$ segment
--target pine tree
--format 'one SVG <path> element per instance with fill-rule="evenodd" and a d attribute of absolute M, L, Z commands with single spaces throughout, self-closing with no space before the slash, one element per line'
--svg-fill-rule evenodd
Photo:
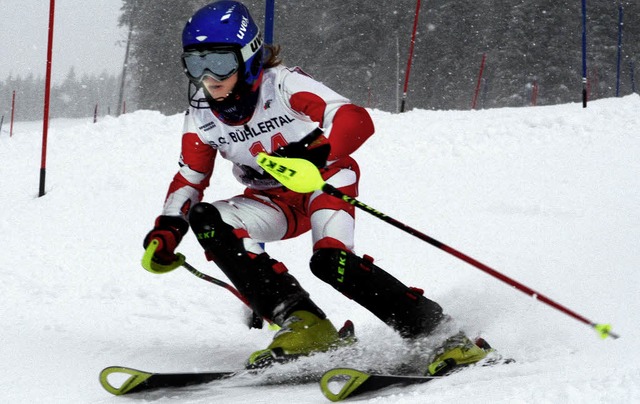
<path fill-rule="evenodd" d="M 534 80 L 540 87 L 537 105 L 579 102 L 581 95 L 581 2 L 563 0 L 517 1 L 480 0 L 472 3 L 453 0 L 422 1 L 409 89 L 408 108 L 447 109 L 470 109 L 482 55 L 487 55 L 480 107 L 523 106 L 530 102 L 528 90 Z M 320 81 L 359 104 L 396 112 L 399 87 L 403 85 L 416 0 L 396 0 L 392 2 L 357 0 L 338 2 L 331 0 L 277 0 L 274 39 L 281 46 L 285 65 L 299 66 Z M 124 0 L 122 25 L 133 19 L 134 28 L 130 68 L 136 87 L 140 107 L 175 113 L 185 109 L 187 81 L 180 66 L 181 32 L 187 18 L 210 1 Z M 625 7 L 624 38 L 621 79 L 621 95 L 630 93 L 630 63 L 640 56 L 640 3 L 632 1 L 588 0 L 588 65 L 593 84 L 592 96 L 605 97 L 615 96 L 618 3 Z M 246 4 L 259 26 L 264 22 L 264 0 L 246 0 Z"/>

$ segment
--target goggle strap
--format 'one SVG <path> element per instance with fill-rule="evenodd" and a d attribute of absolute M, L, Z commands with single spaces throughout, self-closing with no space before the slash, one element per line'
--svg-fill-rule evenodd
<path fill-rule="evenodd" d="M 245 62 L 255 55 L 263 44 L 263 41 L 260 35 L 260 31 L 258 31 L 253 39 L 246 45 L 242 47 L 240 51 L 242 58 Z"/>

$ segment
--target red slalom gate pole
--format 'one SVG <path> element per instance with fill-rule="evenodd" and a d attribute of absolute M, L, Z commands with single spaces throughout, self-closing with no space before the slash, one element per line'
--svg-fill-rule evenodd
<path fill-rule="evenodd" d="M 408 59 L 407 64 L 405 79 L 402 98 L 400 112 L 404 112 L 405 108 L 405 104 L 407 96 L 409 79 L 413 56 L 418 23 L 421 0 L 417 0 L 413 27 Z"/>
<path fill-rule="evenodd" d="M 480 88 L 486 59 L 486 53 L 483 53 L 480 69 L 476 86 L 473 99 L 472 102 L 472 109 L 476 109 L 478 95 L 479 95 Z"/>
<path fill-rule="evenodd" d="M 46 77 L 44 103 L 43 120 L 43 130 L 42 149 L 40 175 L 39 193 L 39 197 L 42 197 L 45 193 L 46 160 L 48 127 L 49 115 L 50 95 L 51 81 L 52 59 L 53 38 L 54 26 L 54 20 L 55 0 L 50 0 L 48 39 Z"/>
<path fill-rule="evenodd" d="M 531 104 L 532 106 L 536 106 L 537 104 L 538 88 L 539 89 L 537 81 L 535 81 L 533 82 L 532 91 L 532 97 Z"/>
<path fill-rule="evenodd" d="M 16 96 L 15 89 L 12 94 L 12 104 L 11 111 L 10 130 L 10 137 L 12 137 L 14 123 L 15 107 L 15 100 Z"/>

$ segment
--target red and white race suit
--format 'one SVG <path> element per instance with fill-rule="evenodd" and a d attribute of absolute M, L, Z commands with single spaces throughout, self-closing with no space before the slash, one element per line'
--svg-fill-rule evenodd
<path fill-rule="evenodd" d="M 187 218 L 189 208 L 202 200 L 204 190 L 208 187 L 217 154 L 234 163 L 233 172 L 237 179 L 247 187 L 244 194 L 213 203 L 221 213 L 223 220 L 245 235 L 245 248 L 258 254 L 262 252 L 257 242 L 266 242 L 294 237 L 311 229 L 314 248 L 328 247 L 353 249 L 354 207 L 319 191 L 308 194 L 299 194 L 286 190 L 272 178 L 264 174 L 255 159 L 259 152 L 270 153 L 280 147 L 300 140 L 317 128 L 324 130 L 323 141 L 328 141 L 331 147 L 328 165 L 320 171 L 327 182 L 352 196 L 356 197 L 360 169 L 349 155 L 360 147 L 375 131 L 368 112 L 307 75 L 298 68 L 279 66 L 264 71 L 256 108 L 250 120 L 240 125 L 231 125 L 221 121 L 211 110 L 190 107 L 185 116 L 179 172 L 175 176 L 170 186 L 162 214 Z M 203 97 L 201 88 L 194 98 Z"/>

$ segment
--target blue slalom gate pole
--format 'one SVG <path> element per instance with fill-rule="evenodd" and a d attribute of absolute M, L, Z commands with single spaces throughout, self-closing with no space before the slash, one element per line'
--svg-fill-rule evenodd
<path fill-rule="evenodd" d="M 265 11 L 265 42 L 268 44 L 272 44 L 273 42 L 274 20 L 275 6 L 275 0 L 266 0 Z"/>
<path fill-rule="evenodd" d="M 617 65 L 616 88 L 616 97 L 619 97 L 620 83 L 621 58 L 622 48 L 623 21 L 623 8 L 620 4 L 619 9 L 619 15 L 618 34 L 617 57 Z"/>
<path fill-rule="evenodd" d="M 276 0 L 266 0 L 265 7 L 265 30 L 264 39 L 266 44 L 273 44 L 274 37 L 273 33 L 274 29 L 275 2 Z M 265 248 L 265 243 L 258 243 L 264 250 Z"/>
<path fill-rule="evenodd" d="M 582 94 L 583 108 L 587 108 L 587 74 L 586 51 L 587 51 L 586 44 L 586 0 L 582 0 L 582 88 Z"/>

